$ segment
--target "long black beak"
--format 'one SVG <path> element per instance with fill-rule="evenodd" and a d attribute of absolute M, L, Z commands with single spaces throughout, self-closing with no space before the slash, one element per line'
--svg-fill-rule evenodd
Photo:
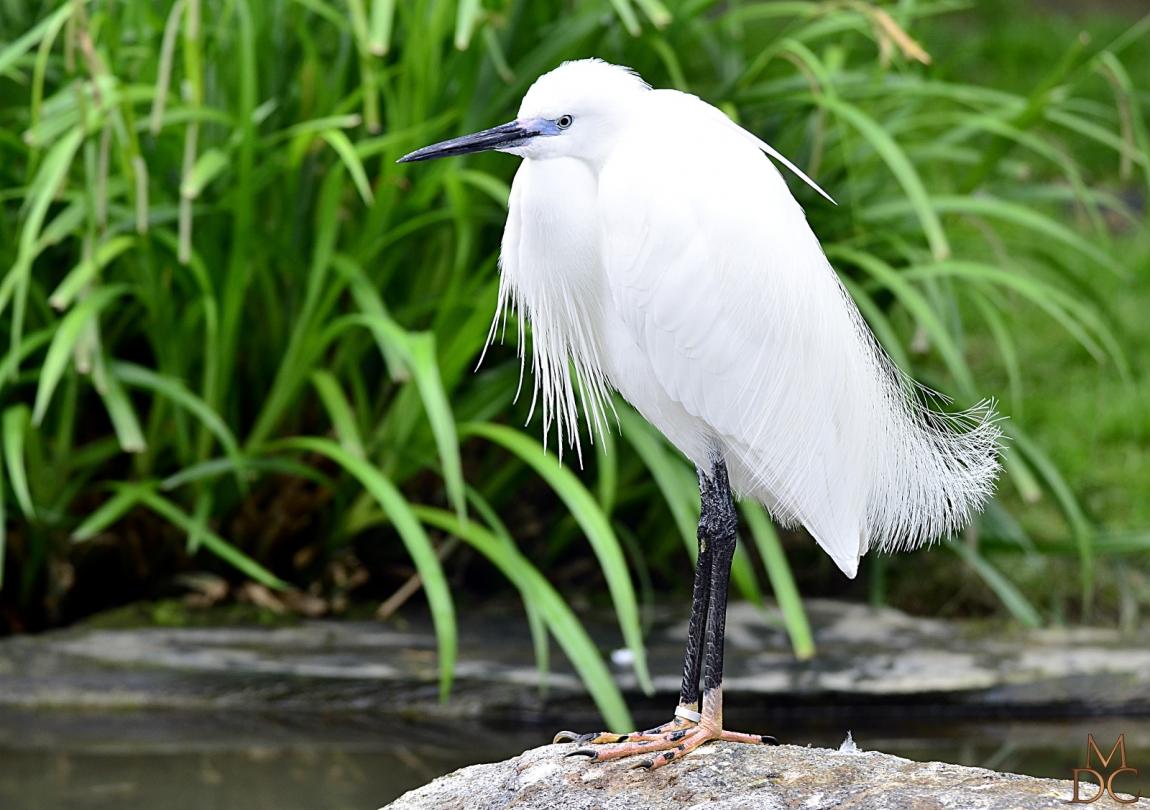
<path fill-rule="evenodd" d="M 541 133 L 536 129 L 525 125 L 519 121 L 513 121 L 496 127 L 427 146 L 410 153 L 399 159 L 398 163 L 414 162 L 510 147 Z"/>

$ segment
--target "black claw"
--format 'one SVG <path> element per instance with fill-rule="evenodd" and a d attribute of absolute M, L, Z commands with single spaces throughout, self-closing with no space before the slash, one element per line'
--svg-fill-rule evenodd
<path fill-rule="evenodd" d="M 590 749 L 580 749 L 566 753 L 564 757 L 585 756 L 593 760 L 598 759 L 598 752 Z"/>
<path fill-rule="evenodd" d="M 651 770 L 654 765 L 654 760 L 644 760 L 637 763 L 633 768 L 641 768 L 647 770 Z"/>
<path fill-rule="evenodd" d="M 579 735 L 571 731 L 561 730 L 554 735 L 552 743 L 554 744 L 558 744 L 574 742 L 578 742 L 583 735 Z"/>
<path fill-rule="evenodd" d="M 774 736 L 766 735 L 761 735 L 760 738 L 762 744 L 775 746 L 779 745 L 779 741 Z"/>

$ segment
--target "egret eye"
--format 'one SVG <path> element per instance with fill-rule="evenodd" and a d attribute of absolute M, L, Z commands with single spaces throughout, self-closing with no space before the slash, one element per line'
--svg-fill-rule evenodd
<path fill-rule="evenodd" d="M 573 116 L 566 114 L 559 117 L 556 121 L 556 125 L 561 129 L 565 129 L 571 126 L 573 122 Z"/>

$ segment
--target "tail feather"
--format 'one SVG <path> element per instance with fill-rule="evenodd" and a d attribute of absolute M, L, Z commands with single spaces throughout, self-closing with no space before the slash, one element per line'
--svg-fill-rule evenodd
<path fill-rule="evenodd" d="M 874 337 L 844 287 L 838 287 L 852 324 L 837 335 L 836 351 L 824 355 L 836 363 L 833 373 L 824 368 L 819 389 L 806 394 L 808 413 L 817 413 L 820 419 L 774 433 L 774 441 L 789 441 L 801 432 L 786 466 L 771 456 L 770 442 L 743 442 L 726 438 L 727 457 L 736 489 L 764 504 L 783 526 L 802 524 L 848 577 L 854 578 L 860 558 L 872 547 L 885 551 L 910 550 L 958 533 L 991 498 L 1000 469 L 1002 434 L 993 402 L 985 401 L 961 413 L 945 413 L 946 398 L 909 379 L 892 361 Z M 812 381 L 797 368 L 793 378 L 796 386 Z"/>
<path fill-rule="evenodd" d="M 946 397 L 914 381 L 893 363 L 843 289 L 855 323 L 856 334 L 879 380 L 882 403 L 873 413 L 871 488 L 867 499 L 866 544 L 887 551 L 909 550 L 956 534 L 979 512 L 994 493 L 1003 443 L 1000 417 L 989 399 L 961 412 L 951 413 L 939 409 L 951 404 Z"/>
<path fill-rule="evenodd" d="M 922 400 L 931 393 L 901 385 L 900 406 L 893 413 L 894 428 L 890 434 L 894 440 L 884 446 L 875 466 L 879 473 L 874 479 L 868 505 L 867 526 L 871 543 L 886 551 L 908 550 L 959 532 L 992 496 L 1001 465 L 1002 431 L 992 401 L 985 401 L 961 413 L 949 414 L 936 411 Z"/>

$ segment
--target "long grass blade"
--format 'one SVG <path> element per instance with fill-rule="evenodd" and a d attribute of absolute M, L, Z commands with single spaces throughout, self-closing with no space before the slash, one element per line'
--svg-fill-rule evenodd
<path fill-rule="evenodd" d="M 622 697 L 595 645 L 564 600 L 529 561 L 501 542 L 490 532 L 474 522 L 465 523 L 449 512 L 427 507 L 414 507 L 415 514 L 427 524 L 448 532 L 472 546 L 501 570 L 545 617 L 549 629 L 580 676 L 609 727 L 621 730 L 633 728 L 632 722 Z"/>
<path fill-rule="evenodd" d="M 453 603 L 439 559 L 411 506 L 396 487 L 364 459 L 358 458 L 330 440 L 312 437 L 299 437 L 283 440 L 277 444 L 284 448 L 316 453 L 326 456 L 355 478 L 375 500 L 397 531 L 422 580 L 436 632 L 439 659 L 440 697 L 445 701 L 451 692 L 457 648 L 457 631 Z"/>
<path fill-rule="evenodd" d="M 374 195 L 367 177 L 366 171 L 355 149 L 347 135 L 340 129 L 329 129 L 320 133 L 322 138 L 331 146 L 347 169 L 359 194 L 365 205 L 371 206 L 374 202 Z"/>
<path fill-rule="evenodd" d="M 331 419 L 333 427 L 341 447 L 358 458 L 365 458 L 364 444 L 357 425 L 353 408 L 336 379 L 331 373 L 323 370 L 317 370 L 312 373 L 312 382 Z"/>
<path fill-rule="evenodd" d="M 468 48 L 479 21 L 482 5 L 481 0 L 458 0 L 456 16 L 456 30 L 454 42 L 457 49 L 463 51 Z"/>
<path fill-rule="evenodd" d="M 181 181 L 180 190 L 181 195 L 190 200 L 196 200 L 208 185 L 230 165 L 230 157 L 224 151 L 211 147 L 198 156 L 190 171 Z"/>
<path fill-rule="evenodd" d="M 950 257 L 952 252 L 948 239 L 924 185 L 912 161 L 892 137 L 871 117 L 856 106 L 826 94 L 816 97 L 817 103 L 851 124 L 866 140 L 886 164 L 901 186 L 907 198 L 907 202 L 917 218 L 929 244 L 932 255 L 936 260 L 942 260 Z"/>
<path fill-rule="evenodd" d="M 626 30 L 631 36 L 636 37 L 640 36 L 642 32 L 641 25 L 630 0 L 609 0 L 617 15 Z"/>
<path fill-rule="evenodd" d="M 544 453 L 539 444 L 514 429 L 489 423 L 469 423 L 461 426 L 461 435 L 484 438 L 501 446 L 531 466 L 551 487 L 563 501 L 591 544 L 607 583 L 625 643 L 633 655 L 635 672 L 640 687 L 650 695 L 654 690 L 649 674 L 638 614 L 638 606 L 621 546 L 610 524 L 590 494 L 574 475 L 559 463 L 555 457 Z"/>
<path fill-rule="evenodd" d="M 112 363 L 111 372 L 113 377 L 128 385 L 146 389 L 166 398 L 174 404 L 188 411 L 211 433 L 216 437 L 227 456 L 233 460 L 237 473 L 242 466 L 241 454 L 238 442 L 226 423 L 210 406 L 178 380 L 159 374 L 139 365 L 125 362 Z"/>
<path fill-rule="evenodd" d="M 1078 500 L 1056 466 L 1038 444 L 1019 426 L 1013 424 L 1011 441 L 1045 483 L 1052 494 L 1070 525 L 1078 552 L 1080 581 L 1083 601 L 1088 606 L 1092 601 L 1094 586 L 1094 550 L 1093 546 L 1094 530 Z"/>
<path fill-rule="evenodd" d="M 527 619 L 540 680 L 541 688 L 545 690 L 550 669 L 550 652 L 547 625 L 538 608 L 531 599 L 524 598 L 523 603 Z M 478 514 L 492 535 L 508 549 L 518 553 L 518 548 L 505 525 L 488 502 L 475 490 L 469 487 L 467 493 L 468 501 Z"/>
<path fill-rule="evenodd" d="M 370 50 L 374 55 L 383 56 L 389 52 L 391 36 L 395 11 L 396 0 L 372 0 L 369 28 L 369 44 Z"/>
<path fill-rule="evenodd" d="M 669 9 L 659 0 L 634 0 L 651 22 L 658 29 L 662 29 L 667 27 L 673 20 L 673 16 Z"/>
<path fill-rule="evenodd" d="M 1041 626 L 1042 620 L 1038 611 L 1014 584 L 973 548 L 959 540 L 945 546 L 962 559 L 982 579 L 1019 623 L 1026 627 L 1036 628 Z"/>
<path fill-rule="evenodd" d="M 119 488 L 99 507 L 88 515 L 72 532 L 71 539 L 75 542 L 83 542 L 101 534 L 120 520 L 140 503 L 141 487 L 131 485 Z"/>
<path fill-rule="evenodd" d="M 100 288 L 69 312 L 61 321 L 52 340 L 40 372 L 33 411 L 33 423 L 39 427 L 42 422 L 55 390 L 83 332 L 103 308 L 129 291 L 125 285 L 115 285 Z"/>
<path fill-rule="evenodd" d="M 384 359 L 396 369 L 403 369 L 415 382 L 434 438 L 449 499 L 462 518 L 466 511 L 461 458 L 455 420 L 440 370 L 434 335 L 423 333 L 411 333 L 404 330 L 392 319 L 377 292 L 367 280 L 359 266 L 346 257 L 336 256 L 335 267 L 349 279 L 353 296 L 364 315 L 347 319 L 348 323 L 363 325 L 371 332 Z"/>
<path fill-rule="evenodd" d="M 49 297 L 49 305 L 58 310 L 67 309 L 81 292 L 92 283 L 103 268 L 117 257 L 135 245 L 136 240 L 131 237 L 122 236 L 113 238 L 102 244 L 89 256 L 76 265 L 64 278 Z"/>
<path fill-rule="evenodd" d="M 30 421 L 30 415 L 27 407 L 21 404 L 11 406 L 4 410 L 0 430 L 3 443 L 3 457 L 9 473 L 9 478 L 16 501 L 26 519 L 35 520 L 35 511 L 26 469 L 24 447 L 26 434 Z"/>
<path fill-rule="evenodd" d="M 52 147 L 39 168 L 36 177 L 25 198 L 27 214 L 20 235 L 16 260 L 0 287 L 0 314 L 4 309 L 9 296 L 13 302 L 10 332 L 10 348 L 8 354 L 10 373 L 15 373 L 18 365 L 16 359 L 23 332 L 31 267 L 37 252 L 40 233 L 49 207 L 57 191 L 62 184 L 83 139 L 83 131 L 76 129 L 66 135 Z"/>
<path fill-rule="evenodd" d="M 928 203 L 937 213 L 958 213 L 996 219 L 1031 231 L 1040 238 L 1058 242 L 1120 277 L 1128 276 L 1128 272 L 1113 256 L 1090 242 L 1065 225 L 1024 205 L 996 198 L 980 196 L 938 196 L 930 198 Z M 909 213 L 914 210 L 908 201 L 895 201 L 889 203 L 869 206 L 863 215 L 869 219 L 881 220 Z"/>
<path fill-rule="evenodd" d="M 277 577 L 256 561 L 192 516 L 180 508 L 173 502 L 150 488 L 141 487 L 137 493 L 140 504 L 148 508 L 181 529 L 190 537 L 196 538 L 197 544 L 254 580 L 270 588 L 281 590 L 291 587 L 285 582 Z"/>
<path fill-rule="evenodd" d="M 103 374 L 101 384 L 96 387 L 106 408 L 120 447 L 125 453 L 144 453 L 147 448 L 147 441 L 134 407 L 118 378 L 113 375 Z M 106 360 L 102 364 L 106 366 Z"/>
<path fill-rule="evenodd" d="M 790 567 L 774 527 L 760 506 L 744 500 L 740 506 L 754 542 L 764 562 L 773 591 L 784 621 L 795 657 L 799 660 L 807 660 L 815 655 L 815 644 L 808 619 Z"/>
<path fill-rule="evenodd" d="M 74 10 L 71 2 L 62 5 L 25 33 L 0 50 L 0 76 L 7 74 L 20 58 L 29 53 L 48 32 L 59 28 L 63 20 L 72 14 Z"/>

